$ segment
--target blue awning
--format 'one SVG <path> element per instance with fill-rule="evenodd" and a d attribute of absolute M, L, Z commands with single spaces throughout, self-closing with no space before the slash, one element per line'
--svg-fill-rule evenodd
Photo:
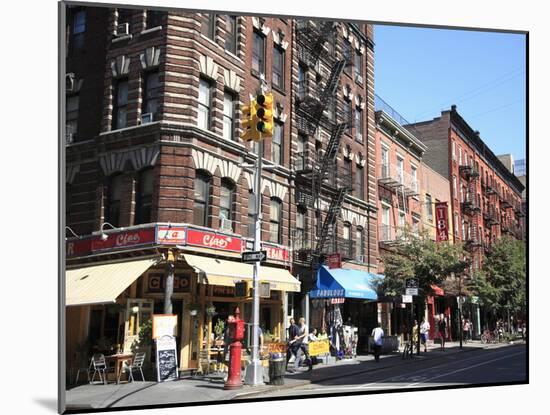
<path fill-rule="evenodd" d="M 371 300 L 377 300 L 376 286 L 383 276 L 353 269 L 346 269 L 340 268 L 334 270 L 322 265 L 317 274 L 317 288 L 309 292 L 311 298 L 353 298 Z"/>

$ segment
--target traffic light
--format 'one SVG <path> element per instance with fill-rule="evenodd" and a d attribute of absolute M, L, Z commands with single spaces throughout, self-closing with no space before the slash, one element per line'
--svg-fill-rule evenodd
<path fill-rule="evenodd" d="M 256 124 L 256 130 L 264 136 L 272 137 L 274 124 L 273 123 L 273 96 L 270 92 L 269 94 L 259 94 L 253 102 L 255 102 Z"/>
<path fill-rule="evenodd" d="M 250 105 L 244 105 L 242 108 L 242 117 L 241 121 L 243 130 L 241 137 L 244 141 L 252 141 L 250 140 L 259 141 L 260 138 L 258 132 L 256 129 L 257 120 L 256 113 L 256 100 L 252 100 Z"/>

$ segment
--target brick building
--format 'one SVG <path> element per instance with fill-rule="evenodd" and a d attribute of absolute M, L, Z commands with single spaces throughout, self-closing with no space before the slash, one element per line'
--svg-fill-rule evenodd
<path fill-rule="evenodd" d="M 163 276 L 174 280 L 174 293 L 168 303 L 178 318 L 179 367 L 197 366 L 217 321 L 226 318 L 238 304 L 246 321 L 251 319 L 250 299 L 235 296 L 235 281 L 251 279 L 251 267 L 240 262 L 240 253 L 250 248 L 255 210 L 252 165 L 260 152 L 270 168 L 262 173 L 262 240 L 269 257 L 260 279 L 270 283 L 271 293 L 262 300 L 260 321 L 265 331 L 282 340 L 289 315 L 309 313 L 308 291 L 315 287 L 315 268 L 323 256 L 345 248 L 346 267 L 366 272 L 377 270 L 375 161 L 374 156 L 374 99 L 372 26 L 366 25 L 172 11 L 70 7 L 67 11 L 68 51 L 67 80 L 83 87 L 67 90 L 66 225 L 79 236 L 67 240 L 67 293 L 73 295 L 67 306 L 68 358 L 86 336 L 105 337 L 129 350 L 139 334 L 139 326 L 153 313 L 167 312 Z M 258 145 L 246 144 L 239 140 L 241 108 L 263 85 L 274 94 L 275 122 L 273 138 Z M 112 293 L 92 282 L 115 263 L 127 264 L 116 280 L 127 281 Z M 93 296 L 84 299 L 82 284 L 87 276 Z M 217 309 L 216 317 L 206 313 L 210 305 Z M 189 312 L 196 304 L 198 316 Z"/>
<path fill-rule="evenodd" d="M 457 111 L 456 106 L 452 106 L 451 110 L 443 111 L 440 116 L 431 120 L 410 125 L 421 133 L 422 140 L 427 147 L 423 160 L 437 172 L 448 179 L 450 183 L 453 228 L 455 241 L 462 241 L 471 252 L 473 271 L 479 268 L 485 251 L 490 250 L 493 243 L 504 234 L 520 239 L 524 238 L 520 220 L 524 215 L 521 203 L 521 195 L 524 187 L 514 174 L 507 169 L 481 138 L 478 132 L 473 130 Z"/>

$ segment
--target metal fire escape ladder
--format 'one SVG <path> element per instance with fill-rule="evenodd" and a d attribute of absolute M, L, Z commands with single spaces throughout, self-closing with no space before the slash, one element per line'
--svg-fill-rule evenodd
<path fill-rule="evenodd" d="M 320 232 L 317 243 L 315 251 L 313 255 L 314 259 L 319 257 L 329 236 L 329 233 L 337 219 L 337 218 L 340 213 L 341 207 L 348 191 L 348 188 L 340 188 L 337 192 L 336 196 L 332 199 Z"/>
<path fill-rule="evenodd" d="M 331 21 L 316 22 L 314 23 L 309 20 L 305 21 L 300 21 L 297 30 L 297 42 L 303 47 L 307 54 L 308 65 L 312 67 L 315 66 L 324 51 L 324 45 L 329 39 L 328 33 L 332 32 L 334 23 Z"/>

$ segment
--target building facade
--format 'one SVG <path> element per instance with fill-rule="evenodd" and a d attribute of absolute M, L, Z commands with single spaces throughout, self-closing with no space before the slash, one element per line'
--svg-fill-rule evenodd
<path fill-rule="evenodd" d="M 79 236 L 67 239 L 68 281 L 75 297 L 68 301 L 68 358 L 87 337 L 103 337 L 130 350 L 143 323 L 152 314 L 166 312 L 167 303 L 178 317 L 178 343 L 180 368 L 195 366 L 208 343 L 217 321 L 226 318 L 239 305 L 245 322 L 251 320 L 250 299 L 235 294 L 235 281 L 251 279 L 250 269 L 240 262 L 240 252 L 251 249 L 256 208 L 252 166 L 260 153 L 269 169 L 261 173 L 262 242 L 269 255 L 261 278 L 271 284 L 271 294 L 262 300 L 260 320 L 265 331 L 283 340 L 289 315 L 309 313 L 308 291 L 314 287 L 316 270 L 326 254 L 343 251 L 350 267 L 368 272 L 377 270 L 375 161 L 374 156 L 374 58 L 371 26 L 328 22 L 140 9 L 86 8 L 68 8 L 67 84 L 82 85 L 81 89 L 67 89 L 66 225 Z M 274 94 L 274 136 L 258 145 L 240 141 L 242 107 L 263 88 Z M 99 298 L 84 299 L 78 292 L 84 269 L 94 278 L 117 261 L 133 269 L 135 278 L 101 304 Z M 163 295 L 170 278 L 174 285 L 172 298 Z M 216 314 L 207 314 L 214 306 Z"/>

